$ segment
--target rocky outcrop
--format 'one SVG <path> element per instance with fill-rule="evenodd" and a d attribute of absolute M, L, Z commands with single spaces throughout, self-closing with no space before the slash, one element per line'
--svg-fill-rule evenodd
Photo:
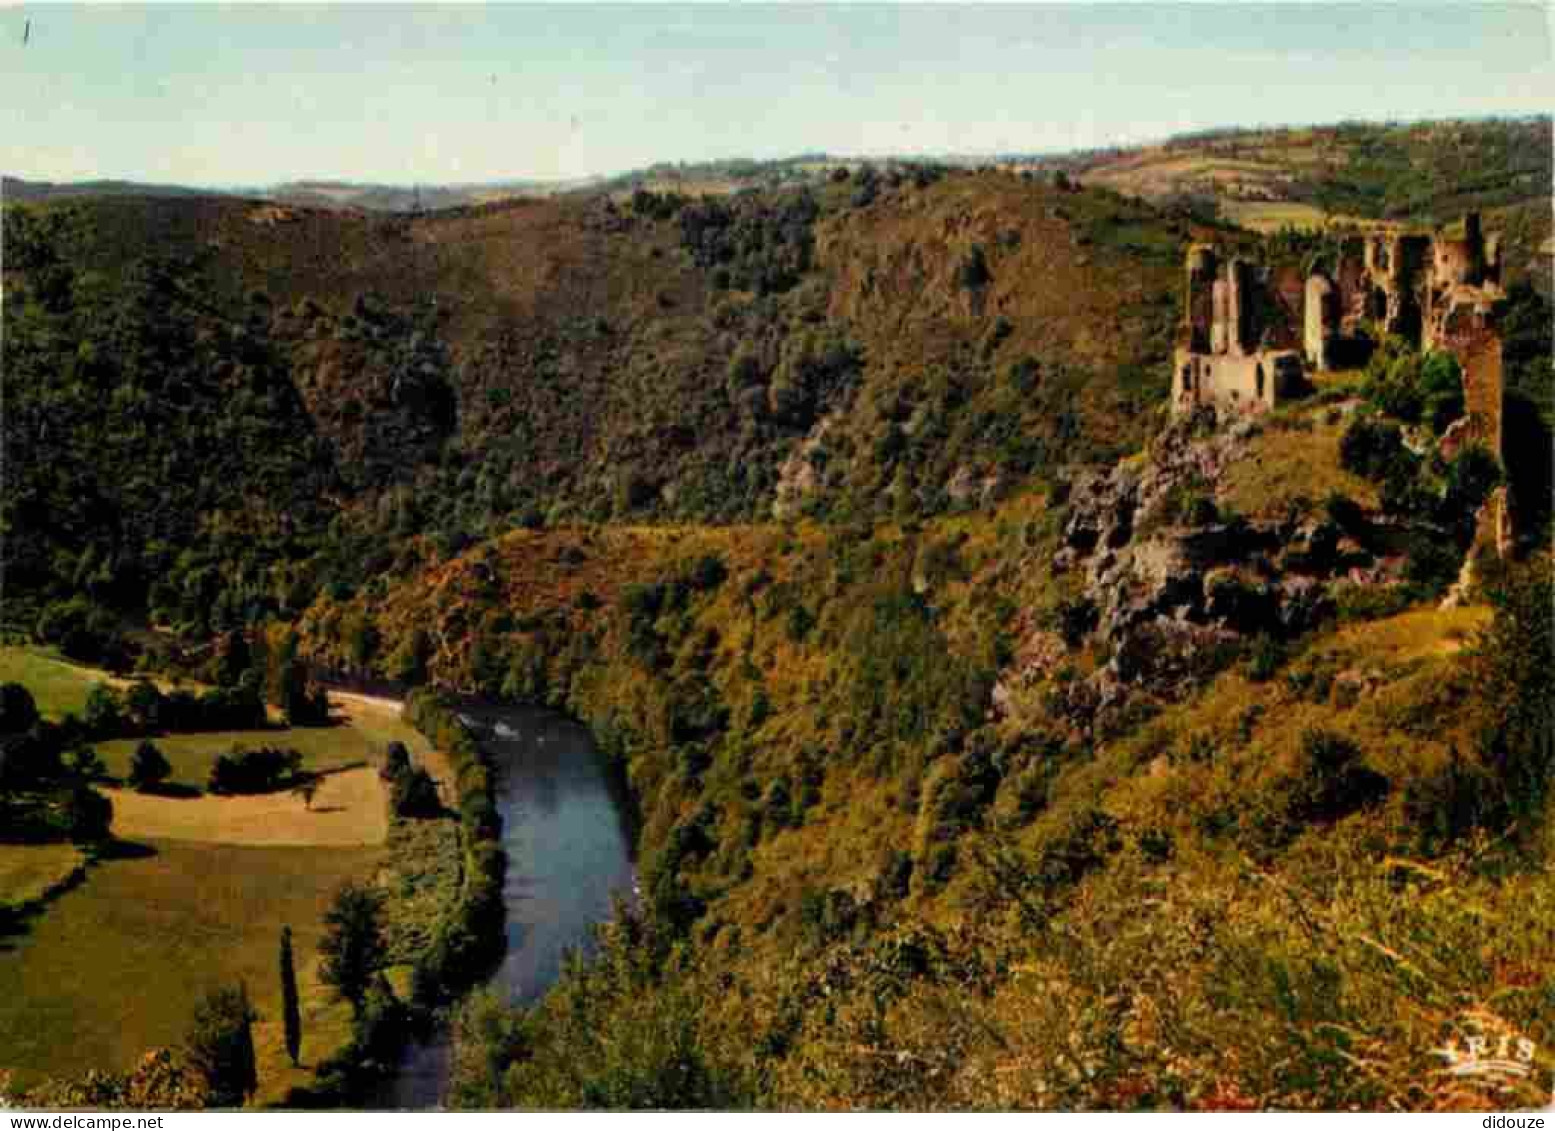
<path fill-rule="evenodd" d="M 1293 544 L 1304 560 L 1327 566 L 1339 536 L 1338 530 L 1287 529 L 1238 519 L 1222 520 L 1215 508 L 1211 486 L 1246 447 L 1254 426 L 1243 420 L 1222 431 L 1213 431 L 1214 411 L 1207 408 L 1165 430 L 1143 460 L 1127 461 L 1108 471 L 1082 474 L 1072 483 L 1062 547 L 1053 560 L 1054 571 L 1084 570 L 1084 590 L 1097 609 L 1097 634 L 1113 645 L 1136 629 L 1159 620 L 1227 629 L 1237 633 L 1299 631 L 1312 603 L 1308 589 L 1280 578 L 1273 562 Z"/>
<path fill-rule="evenodd" d="M 1258 634 L 1285 638 L 1304 632 L 1332 610 L 1328 583 L 1354 569 L 1389 569 L 1391 564 L 1331 520 L 1312 518 L 1260 523 L 1218 513 L 1213 488 L 1230 465 L 1244 456 L 1257 425 L 1243 418 L 1217 430 L 1214 409 L 1203 409 L 1168 426 L 1144 456 L 1107 469 L 1081 471 L 1070 479 L 1062 544 L 1050 564 L 1056 573 L 1078 574 L 1083 600 L 1092 610 L 1090 638 L 1108 658 L 1099 670 L 1063 689 L 1073 714 L 1100 724 L 1139 691 L 1173 699 L 1217 667 L 1226 650 Z"/>

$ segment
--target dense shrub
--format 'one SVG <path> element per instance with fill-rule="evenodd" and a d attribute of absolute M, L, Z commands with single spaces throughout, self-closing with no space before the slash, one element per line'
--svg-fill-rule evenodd
<path fill-rule="evenodd" d="M 500 953 L 503 942 L 502 880 L 505 861 L 499 840 L 500 825 L 482 750 L 452 708 L 433 691 L 417 688 L 406 699 L 402 716 L 443 752 L 454 772 L 459 803 L 465 878 L 457 901 L 435 928 L 431 945 L 417 960 L 413 980 L 418 1000 L 428 1005 L 477 982 Z"/>
<path fill-rule="evenodd" d="M 1309 729 L 1302 734 L 1300 746 L 1302 763 L 1298 776 L 1290 785 L 1288 816 L 1298 824 L 1332 822 L 1380 800 L 1389 790 L 1389 780 L 1362 764 L 1360 748 L 1347 737 L 1321 729 Z"/>
<path fill-rule="evenodd" d="M 302 765 L 302 754 L 294 749 L 265 746 L 249 750 L 239 746 L 217 758 L 210 772 L 208 786 L 210 792 L 217 794 L 250 794 L 272 792 L 289 786 L 300 773 Z"/>
<path fill-rule="evenodd" d="M 1343 468 L 1369 479 L 1384 480 L 1394 473 L 1401 463 L 1413 459 L 1404 447 L 1401 433 L 1397 426 L 1366 416 L 1360 416 L 1348 427 L 1341 438 L 1340 451 Z"/>
<path fill-rule="evenodd" d="M 134 751 L 128 783 L 133 788 L 143 791 L 153 789 L 164 781 L 171 772 L 172 768 L 162 751 L 148 739 L 140 742 Z"/>
<path fill-rule="evenodd" d="M 41 719 L 31 692 L 20 683 L 8 682 L 0 685 L 0 735 L 13 735 L 22 734 L 32 729 Z"/>

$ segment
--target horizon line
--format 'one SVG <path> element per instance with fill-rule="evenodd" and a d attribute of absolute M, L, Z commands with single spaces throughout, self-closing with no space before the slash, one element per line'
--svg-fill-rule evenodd
<path fill-rule="evenodd" d="M 386 180 L 359 179 L 332 175 L 302 175 L 266 182 L 240 181 L 156 181 L 128 175 L 99 174 L 65 181 L 1 171 L 0 176 L 30 184 L 66 187 L 96 184 L 125 184 L 157 189 L 182 189 L 225 194 L 239 194 L 246 191 L 271 191 L 292 186 L 324 185 L 348 188 L 437 189 L 479 189 L 530 185 L 558 187 L 581 186 L 648 173 L 664 167 L 691 167 L 735 164 L 774 165 L 810 160 L 865 162 L 941 163 L 1002 160 L 1051 159 L 1147 149 L 1179 141 L 1202 140 L 1214 136 L 1299 130 L 1335 130 L 1345 127 L 1415 127 L 1439 124 L 1555 120 L 1551 111 L 1530 110 L 1519 113 L 1468 114 L 1411 118 L 1346 118 L 1334 120 L 1243 125 L 1229 124 L 1198 127 L 1126 143 L 1041 150 L 976 150 L 913 154 L 884 152 L 836 153 L 825 151 L 803 151 L 777 157 L 736 156 L 688 160 L 667 158 L 650 164 L 570 177 L 550 177 L 516 174 L 476 181 Z"/>

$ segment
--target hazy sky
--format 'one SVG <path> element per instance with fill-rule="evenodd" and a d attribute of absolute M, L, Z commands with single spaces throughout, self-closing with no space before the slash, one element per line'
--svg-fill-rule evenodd
<path fill-rule="evenodd" d="M 433 183 L 520 177 L 574 177 L 666 161 L 823 151 L 842 154 L 1030 151 L 1131 142 L 1217 125 L 1528 113 L 1555 107 L 1550 31 L 1542 4 L 1429 3 L 1321 5 L 1300 3 L 875 6 L 568 4 L 477 7 L 420 5 L 91 7 L 38 5 L 0 7 L 0 171 L 53 180 L 107 177 L 205 184 L 251 184 L 306 177 Z"/>

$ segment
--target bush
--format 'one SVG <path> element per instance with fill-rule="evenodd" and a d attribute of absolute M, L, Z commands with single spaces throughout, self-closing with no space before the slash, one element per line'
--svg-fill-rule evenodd
<path fill-rule="evenodd" d="M 380 772 L 381 779 L 388 782 L 394 782 L 410 771 L 412 765 L 408 748 L 400 741 L 391 741 L 387 746 L 384 765 Z"/>
<path fill-rule="evenodd" d="M 1289 814 L 1297 823 L 1332 822 L 1375 803 L 1387 794 L 1390 784 L 1387 779 L 1361 763 L 1361 752 L 1354 742 L 1343 736 L 1317 727 L 1304 731 L 1301 737 L 1302 771 L 1291 787 Z"/>
<path fill-rule="evenodd" d="M 297 750 L 288 748 L 260 747 L 253 750 L 236 747 L 230 752 L 219 756 L 211 770 L 208 783 L 209 791 L 216 794 L 253 794 L 271 792 L 289 786 L 302 769 L 302 755 Z"/>
<path fill-rule="evenodd" d="M 957 274 L 957 283 L 968 290 L 978 290 L 992 281 L 992 275 L 987 264 L 985 251 L 981 244 L 973 244 L 959 266 Z"/>
<path fill-rule="evenodd" d="M 172 767 L 160 749 L 148 739 L 140 742 L 134 752 L 128 782 L 131 787 L 141 791 L 152 789 L 162 783 L 171 773 Z"/>
<path fill-rule="evenodd" d="M 221 988 L 209 993 L 196 1010 L 186 1042 L 190 1064 L 203 1075 L 210 1089 L 209 1100 L 213 1107 L 239 1106 L 257 1090 L 257 1073 L 251 1023 L 257 1019 L 243 986 Z"/>
<path fill-rule="evenodd" d="M 391 792 L 391 802 L 396 815 L 409 818 L 426 818 L 438 816 L 443 811 L 436 783 L 424 768 L 413 766 L 394 780 Z"/>
<path fill-rule="evenodd" d="M 1259 683 L 1265 682 L 1272 678 L 1284 662 L 1286 655 L 1285 647 L 1275 638 L 1266 634 L 1261 634 L 1255 640 L 1252 647 L 1248 668 L 1248 677 L 1252 682 Z"/>
<path fill-rule="evenodd" d="M 1456 531 L 1460 544 L 1467 546 L 1474 536 L 1478 511 L 1491 494 L 1502 482 L 1502 471 L 1499 463 L 1491 453 L 1479 445 L 1474 445 L 1461 452 L 1448 468 L 1446 489 L 1441 502 L 1441 522 Z"/>
<path fill-rule="evenodd" d="M 116 692 L 106 684 L 98 683 L 92 686 L 86 698 L 83 715 L 83 722 L 93 737 L 105 739 L 117 737 L 124 725 L 124 715 L 122 703 Z"/>
<path fill-rule="evenodd" d="M 1341 531 L 1347 534 L 1354 535 L 1364 530 L 1366 525 L 1365 511 L 1356 502 L 1338 491 L 1330 493 L 1325 502 L 1325 511 L 1329 520 Z"/>
<path fill-rule="evenodd" d="M 1342 466 L 1349 471 L 1375 481 L 1384 480 L 1413 458 L 1404 447 L 1400 430 L 1396 425 L 1380 422 L 1368 417 L 1359 417 L 1348 427 L 1341 439 L 1340 452 Z"/>
<path fill-rule="evenodd" d="M 1463 380 L 1461 370 L 1456 360 L 1449 353 L 1433 352 L 1426 355 L 1420 369 L 1422 417 L 1438 435 L 1444 432 L 1451 423 L 1464 414 Z"/>
<path fill-rule="evenodd" d="M 75 597 L 68 601 L 51 603 L 44 608 L 33 631 L 38 641 L 57 645 L 66 656 L 87 663 L 102 663 L 110 667 L 119 667 L 125 659 L 125 648 L 118 629 L 118 620 L 112 614 L 83 597 Z"/>
<path fill-rule="evenodd" d="M 1405 790 L 1404 815 L 1425 851 L 1437 851 L 1457 841 L 1476 828 L 1500 826 L 1506 817 L 1505 799 L 1494 777 L 1484 766 L 1462 756 L 1454 746 L 1447 762 L 1440 770 L 1411 781 Z"/>
<path fill-rule="evenodd" d="M 1057 604 L 1051 624 L 1069 648 L 1078 648 L 1097 626 L 1099 614 L 1095 603 L 1086 597 L 1064 598 Z"/>
<path fill-rule="evenodd" d="M 0 735 L 22 734 L 32 729 L 41 720 L 34 698 L 24 685 L 14 682 L 0 683 Z"/>

